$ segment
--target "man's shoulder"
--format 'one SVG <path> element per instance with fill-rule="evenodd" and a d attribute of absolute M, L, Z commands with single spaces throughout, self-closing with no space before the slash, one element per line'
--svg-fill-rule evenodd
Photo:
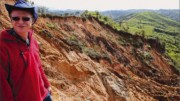
<path fill-rule="evenodd" d="M 0 33 L 0 38 L 5 38 L 5 37 L 10 35 L 8 33 L 9 29 L 4 29 L 6 30 L 1 30 Z"/>
<path fill-rule="evenodd" d="M 1 41 L 6 37 L 8 33 L 7 34 L 7 30 L 1 30 L 0 33 L 0 41 Z"/>
<path fill-rule="evenodd" d="M 1 36 L 5 34 L 7 34 L 7 29 L 3 30 L 0 30 L 0 34 Z"/>
<path fill-rule="evenodd" d="M 4 40 L 11 41 L 16 39 L 9 33 L 11 33 L 11 29 L 4 29 L 6 30 L 2 30 L 0 33 L 0 40 Z"/>

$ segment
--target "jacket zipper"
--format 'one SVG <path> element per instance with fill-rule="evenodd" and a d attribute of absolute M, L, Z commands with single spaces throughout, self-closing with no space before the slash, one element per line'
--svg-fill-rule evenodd
<path fill-rule="evenodd" d="M 25 59 L 24 54 L 21 50 L 20 53 L 20 54 L 23 59 L 24 65 L 26 68 L 27 66 L 27 61 Z"/>

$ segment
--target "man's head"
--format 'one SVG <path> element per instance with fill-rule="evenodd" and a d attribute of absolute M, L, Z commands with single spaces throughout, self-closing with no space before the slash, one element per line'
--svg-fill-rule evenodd
<path fill-rule="evenodd" d="M 11 22 L 14 29 L 17 33 L 27 33 L 32 27 L 34 20 L 34 19 L 31 13 L 23 10 L 14 9 L 16 10 L 12 10 L 12 12 L 10 14 Z"/>
<path fill-rule="evenodd" d="M 26 11 L 31 13 L 34 19 L 34 23 L 35 23 L 38 17 L 37 8 L 33 6 L 29 3 L 24 1 L 25 0 L 19 0 L 13 5 L 5 4 L 5 6 L 11 18 L 11 14 L 13 10 L 21 10 Z"/>
<path fill-rule="evenodd" d="M 14 30 L 18 33 L 25 33 L 29 31 L 34 23 L 35 23 L 38 17 L 37 11 L 35 7 L 32 6 L 28 3 L 22 0 L 17 1 L 14 5 L 5 4 L 5 6 L 9 14 L 9 16 L 11 20 Z"/>

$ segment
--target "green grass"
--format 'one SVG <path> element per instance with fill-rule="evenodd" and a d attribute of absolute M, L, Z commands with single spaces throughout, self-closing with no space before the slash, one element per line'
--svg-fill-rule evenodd
<path fill-rule="evenodd" d="M 132 33 L 133 34 L 137 34 L 142 35 L 143 30 L 144 31 L 145 37 L 148 38 L 159 38 L 162 43 L 165 43 L 166 50 L 166 54 L 167 54 L 173 59 L 175 63 L 175 67 L 179 70 L 180 70 L 180 62 L 179 64 L 180 58 L 180 38 L 180 23 L 177 22 L 159 14 L 152 12 L 141 12 L 143 13 L 138 13 L 131 15 L 133 14 L 129 15 L 132 17 L 126 17 L 130 19 L 127 19 L 122 22 L 126 22 L 129 28 L 128 32 Z M 155 30 L 153 29 L 158 29 L 159 31 L 159 32 Z"/>

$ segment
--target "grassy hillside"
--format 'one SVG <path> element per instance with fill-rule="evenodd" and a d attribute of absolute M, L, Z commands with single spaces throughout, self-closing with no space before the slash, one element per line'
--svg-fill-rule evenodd
<path fill-rule="evenodd" d="M 137 13 L 131 14 L 123 18 L 125 19 L 121 22 L 121 26 L 125 26 L 128 28 L 127 31 L 133 34 L 137 34 L 142 35 L 148 38 L 156 38 L 160 39 L 163 44 L 165 44 L 167 52 L 168 55 L 174 60 L 175 64 L 178 69 L 180 68 L 180 63 L 177 61 L 180 61 L 180 40 L 179 42 L 180 36 L 180 23 L 179 23 L 176 21 L 172 20 L 169 18 L 154 12 L 140 12 L 142 13 Z"/>
<path fill-rule="evenodd" d="M 85 17 L 93 16 L 102 22 L 111 26 L 115 29 L 118 30 L 122 30 L 126 32 L 128 32 L 132 34 L 135 34 L 143 36 L 147 38 L 150 38 L 159 39 L 161 43 L 165 45 L 166 49 L 166 54 L 170 56 L 173 61 L 173 63 L 178 70 L 180 70 L 180 63 L 177 61 L 180 61 L 180 40 L 179 42 L 180 36 L 180 23 L 167 17 L 158 13 L 152 12 L 144 12 L 132 13 L 126 16 L 121 18 L 122 19 L 119 23 L 114 21 L 110 18 L 102 15 L 97 12 L 92 12 L 86 11 L 80 16 Z"/>

